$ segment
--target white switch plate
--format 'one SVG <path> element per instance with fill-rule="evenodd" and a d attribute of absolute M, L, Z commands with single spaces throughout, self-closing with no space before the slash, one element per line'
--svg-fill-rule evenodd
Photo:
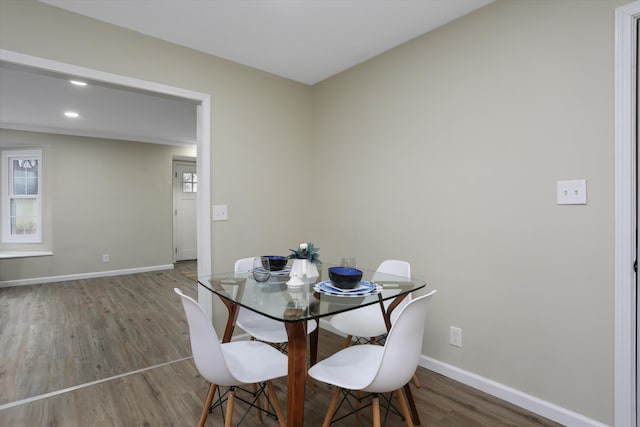
<path fill-rule="evenodd" d="M 227 205 L 213 205 L 212 208 L 212 216 L 213 216 L 212 220 L 215 221 L 221 221 L 228 220 L 228 214 Z"/>
<path fill-rule="evenodd" d="M 462 332 L 461 328 L 450 326 L 450 339 L 449 341 L 450 345 L 456 346 L 458 347 L 462 347 Z"/>
<path fill-rule="evenodd" d="M 586 197 L 586 180 L 570 180 L 566 181 L 557 181 L 557 205 L 576 204 L 587 204 Z"/>

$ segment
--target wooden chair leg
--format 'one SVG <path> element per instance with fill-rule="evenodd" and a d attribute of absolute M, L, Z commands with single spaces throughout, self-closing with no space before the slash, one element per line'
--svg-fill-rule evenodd
<path fill-rule="evenodd" d="M 199 423 L 199 427 L 204 427 L 208 414 L 209 411 L 214 397 L 217 386 L 214 384 L 210 384 L 210 385 L 201 416 Z"/>
<path fill-rule="evenodd" d="M 352 337 L 353 339 L 352 335 L 348 335 L 346 339 L 346 340 L 345 344 L 343 348 L 349 347 L 351 345 Z"/>
<path fill-rule="evenodd" d="M 276 394 L 275 389 L 271 381 L 267 381 L 267 389 L 271 399 L 273 405 L 277 415 L 280 427 L 286 427 L 286 421 L 278 398 Z"/>
<path fill-rule="evenodd" d="M 256 409 L 259 423 L 263 424 L 263 417 L 261 407 L 260 396 L 257 396 L 255 402 Z M 253 384 L 252 385 L 252 390 L 254 394 L 254 397 L 258 392 L 258 387 L 255 383 Z"/>
<path fill-rule="evenodd" d="M 399 404 L 407 425 L 407 427 L 414 427 L 413 421 L 409 410 L 401 389 L 397 389 L 395 393 L 397 398 L 399 402 Z"/>
<path fill-rule="evenodd" d="M 380 413 L 379 401 L 379 397 L 376 393 L 373 398 L 372 404 L 373 418 L 373 426 L 375 427 L 379 427 L 381 426 Z"/>
<path fill-rule="evenodd" d="M 336 387 L 336 389 L 333 396 L 328 409 L 322 426 L 325 427 L 329 427 L 340 398 L 340 388 Z"/>
<path fill-rule="evenodd" d="M 363 391 L 360 390 L 356 391 L 357 402 L 356 405 L 356 420 L 355 427 L 360 427 L 360 419 L 361 413 L 360 415 L 361 405 L 362 392 Z"/>
<path fill-rule="evenodd" d="M 418 379 L 417 374 L 414 374 L 412 378 L 412 380 L 416 388 L 420 388 L 421 386 L 421 384 Z"/>
<path fill-rule="evenodd" d="M 232 427 L 232 422 L 233 414 L 235 399 L 235 388 L 231 387 L 233 388 L 230 388 L 229 394 L 227 402 L 227 411 L 225 421 L 225 427 Z"/>

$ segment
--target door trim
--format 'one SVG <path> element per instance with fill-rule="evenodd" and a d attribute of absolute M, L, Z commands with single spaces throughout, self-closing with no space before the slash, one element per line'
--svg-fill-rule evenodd
<path fill-rule="evenodd" d="M 614 408 L 615 426 L 637 427 L 637 409 L 636 383 L 637 379 L 636 354 L 637 345 L 636 338 L 637 321 L 636 303 L 635 274 L 632 267 L 635 256 L 635 248 L 636 194 L 635 172 L 636 164 L 636 81 L 637 77 L 636 60 L 637 21 L 640 16 L 640 0 L 616 9 L 615 16 L 615 261 L 615 321 Z"/>

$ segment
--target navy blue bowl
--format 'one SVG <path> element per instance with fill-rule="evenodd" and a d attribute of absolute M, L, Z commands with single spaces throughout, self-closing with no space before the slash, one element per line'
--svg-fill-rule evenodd
<path fill-rule="evenodd" d="M 341 289 L 351 289 L 355 287 L 361 280 L 363 275 L 362 271 L 354 268 L 348 267 L 330 267 L 328 270 L 330 280 L 333 282 L 333 285 Z"/>
<path fill-rule="evenodd" d="M 262 256 L 262 264 L 265 269 L 271 271 L 279 271 L 283 269 L 287 265 L 288 257 L 283 256 L 268 255 L 270 256 Z"/>

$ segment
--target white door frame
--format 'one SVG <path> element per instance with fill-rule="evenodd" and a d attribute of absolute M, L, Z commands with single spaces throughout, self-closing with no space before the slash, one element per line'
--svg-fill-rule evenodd
<path fill-rule="evenodd" d="M 211 218 L 209 206 L 211 197 L 210 176 L 210 144 L 210 95 L 189 90 L 87 68 L 27 55 L 12 51 L 0 49 L 0 60 L 12 63 L 59 73 L 67 74 L 126 87 L 170 95 L 197 102 L 196 134 L 197 142 L 197 170 L 200 190 L 197 196 L 197 224 L 198 276 L 203 276 L 211 274 Z M 212 316 L 212 300 L 211 293 L 198 286 L 198 300 L 205 312 Z"/>
<path fill-rule="evenodd" d="M 615 426 L 638 427 L 638 418 L 636 355 L 637 346 L 636 337 L 637 321 L 636 304 L 637 298 L 635 286 L 636 276 L 633 270 L 633 262 L 635 258 L 635 232 L 637 191 L 635 182 L 636 166 L 636 112 L 637 52 L 636 48 L 637 32 L 636 22 L 640 17 L 640 0 L 616 9 L 615 18 L 615 315 L 614 406 Z"/>

